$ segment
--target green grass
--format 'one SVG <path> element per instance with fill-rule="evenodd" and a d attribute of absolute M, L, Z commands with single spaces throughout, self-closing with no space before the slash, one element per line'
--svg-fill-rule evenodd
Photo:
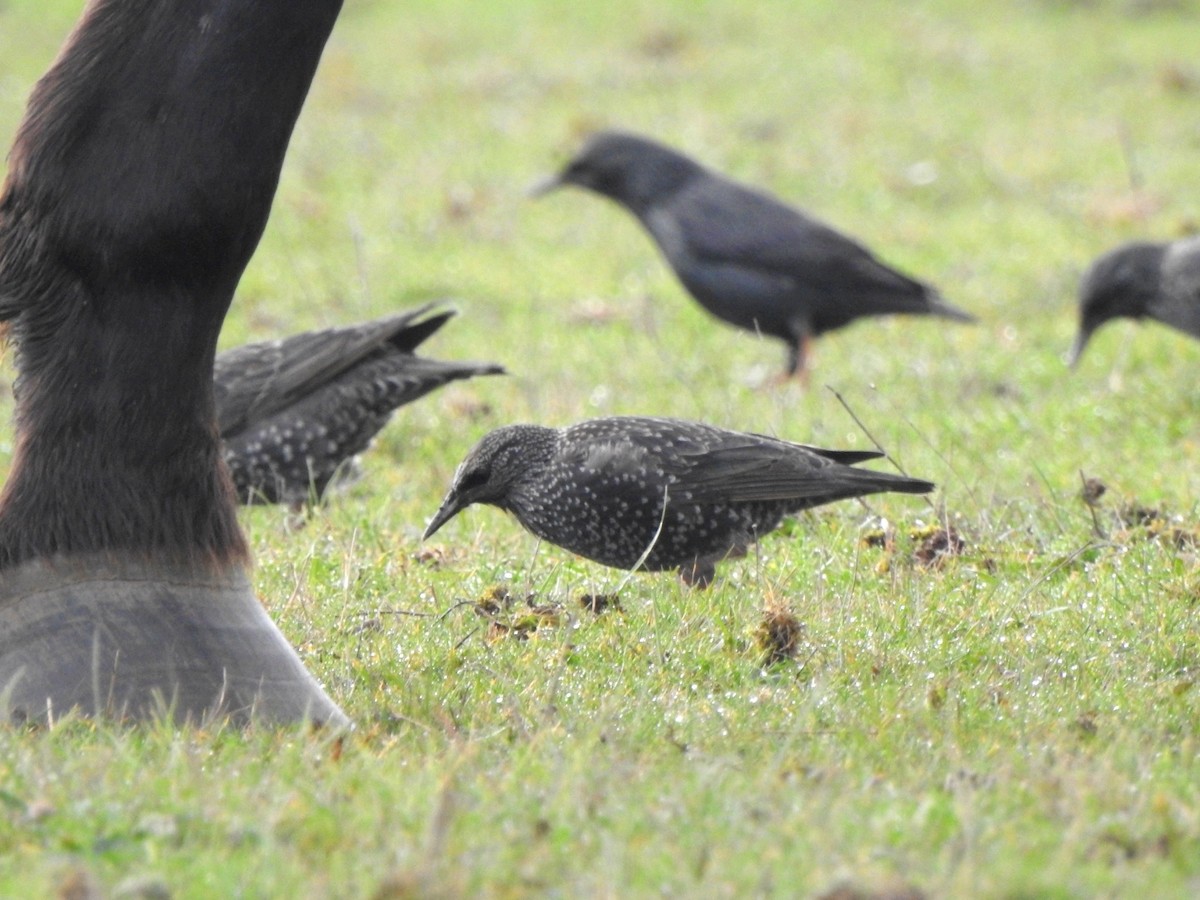
<path fill-rule="evenodd" d="M 867 892 L 907 886 L 941 897 L 1193 896 L 1200 888 L 1200 643 L 1196 552 L 1200 346 L 1158 327 L 1117 323 L 1100 332 L 1076 373 L 1061 362 L 1075 327 L 1074 284 L 1089 259 L 1124 239 L 1177 237 L 1199 223 L 1200 77 L 1190 2 L 726 2 L 592 3 L 348 0 L 294 139 L 269 228 L 228 319 L 222 346 L 378 315 L 435 297 L 453 297 L 464 314 L 429 344 L 431 355 L 500 360 L 515 374 L 449 388 L 401 412 L 364 460 L 368 477 L 293 534 L 279 509 L 247 511 L 259 592 L 282 628 L 359 728 L 345 738 L 293 731 L 126 729 L 75 721 L 44 731 L 0 730 L 0 896 L 38 896 L 87 883 L 108 894 L 162 888 L 178 896 L 806 896 L 847 882 Z M 903 495 L 821 509 L 764 541 L 757 556 L 724 565 L 712 590 L 689 594 L 667 575 L 629 578 L 536 542 L 495 509 L 472 508 L 423 549 L 418 538 L 463 453 L 488 429 L 517 419 L 559 424 L 606 413 L 674 414 L 831 446 L 871 446 L 829 386 L 908 472 L 939 482 L 935 505 Z M 572 191 L 531 203 L 523 188 L 559 164 L 588 130 L 606 125 L 646 131 L 745 181 L 766 187 L 856 234 L 984 320 L 974 329 L 915 320 L 862 323 L 820 342 L 810 391 L 753 389 L 782 365 L 782 347 L 719 326 L 685 297 L 638 226 L 613 206 Z M 0 134 L 12 135 L 32 83 L 48 64 L 80 4 L 61 0 L 0 0 Z M 564 608 L 526 639 L 491 639 L 472 605 L 495 584 Z M 804 625 L 795 660 L 763 668 L 753 637 L 767 603 L 789 605 Z M 949 521 L 967 541 L 964 555 L 927 568 L 914 561 L 922 525 Z M 1081 471 L 1108 484 L 1096 527 L 1079 497 Z M 1145 528 L 1114 519 L 1130 503 L 1158 508 L 1169 521 Z M 576 597 L 619 590 L 622 612 L 586 613 Z M 11 458 L 10 390 L 0 393 L 0 469 Z M 891 551 L 866 544 L 884 518 L 896 537 Z"/>

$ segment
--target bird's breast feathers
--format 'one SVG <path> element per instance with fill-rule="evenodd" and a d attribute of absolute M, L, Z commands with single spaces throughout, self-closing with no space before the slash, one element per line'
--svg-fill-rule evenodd
<path fill-rule="evenodd" d="M 645 225 L 669 261 L 678 266 L 694 257 L 683 228 L 677 216 L 670 211 L 659 207 L 652 207 L 644 216 Z"/>

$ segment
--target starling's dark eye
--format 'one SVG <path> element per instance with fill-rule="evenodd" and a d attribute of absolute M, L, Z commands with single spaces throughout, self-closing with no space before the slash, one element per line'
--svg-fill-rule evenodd
<path fill-rule="evenodd" d="M 489 478 L 489 472 L 484 469 L 473 469 L 464 473 L 459 480 L 457 489 L 460 493 L 478 488 L 486 484 Z"/>

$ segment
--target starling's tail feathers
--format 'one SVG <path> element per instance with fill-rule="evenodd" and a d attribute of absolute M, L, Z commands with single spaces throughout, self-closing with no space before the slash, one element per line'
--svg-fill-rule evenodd
<path fill-rule="evenodd" d="M 845 467 L 836 470 L 836 476 L 831 473 L 830 481 L 843 487 L 847 490 L 853 490 L 860 494 L 883 492 L 897 492 L 917 494 L 930 493 L 937 486 L 932 482 L 907 476 L 874 470 Z"/>
<path fill-rule="evenodd" d="M 798 492 L 789 504 L 792 511 L 797 512 L 840 500 L 862 497 L 878 493 L 895 492 L 915 494 L 924 494 L 933 491 L 937 485 L 932 482 L 889 473 L 845 467 L 834 473 L 828 471 L 819 483 L 813 484 Z"/>
<path fill-rule="evenodd" d="M 430 303 L 402 318 L 397 316 L 397 323 L 405 322 L 388 341 L 397 349 L 408 352 L 415 352 L 416 348 L 441 327 L 451 318 L 458 314 L 454 309 L 445 309 L 421 321 L 415 321 L 420 315 L 436 307 L 437 303 Z"/>
<path fill-rule="evenodd" d="M 905 476 L 894 476 L 887 473 L 877 473 L 872 473 L 881 478 L 879 490 L 893 492 L 899 492 L 917 494 L 924 494 L 932 492 L 936 488 L 936 484 L 925 480 L 912 478 Z"/>

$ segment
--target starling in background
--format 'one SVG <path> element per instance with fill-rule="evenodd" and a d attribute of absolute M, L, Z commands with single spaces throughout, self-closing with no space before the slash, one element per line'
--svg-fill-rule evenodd
<path fill-rule="evenodd" d="M 576 185 L 605 195 L 630 211 L 651 234 L 686 289 L 713 315 L 740 328 L 782 339 L 788 346 L 787 375 L 803 374 L 810 340 L 860 317 L 900 313 L 934 315 L 965 322 L 975 321 L 972 316 L 945 303 L 934 288 L 906 276 L 882 263 L 864 246 L 819 221 L 768 196 L 709 171 L 682 154 L 644 138 L 614 131 L 595 134 L 560 173 L 533 188 L 536 196 L 563 185 Z"/>
<path fill-rule="evenodd" d="M 777 527 L 785 515 L 837 500 L 886 491 L 925 493 L 935 488 L 931 482 L 885 473 L 851 468 L 850 464 L 881 456 L 875 451 L 831 451 L 682 420 L 645 417 L 608 417 L 557 429 L 528 425 L 505 426 L 486 435 L 458 467 L 452 487 L 423 535 L 427 539 L 458 512 L 475 503 L 488 503 L 512 513 L 524 527 L 538 537 L 605 565 L 631 570 L 641 562 L 647 570 L 679 569 L 685 582 L 704 586 L 713 578 L 716 563 L 727 557 L 743 555 L 754 541 Z"/>
<path fill-rule="evenodd" d="M 245 345 L 217 355 L 214 379 L 219 432 L 224 443 L 224 455 L 241 503 L 288 503 L 298 507 L 321 496 L 346 462 L 365 449 L 396 409 L 449 382 L 481 375 L 505 373 L 503 367 L 494 364 L 443 362 L 414 356 L 414 350 L 456 313 L 449 309 L 422 319 L 435 305 L 430 305 L 355 326 L 303 333 L 278 341 Z"/>
<path fill-rule="evenodd" d="M 1080 328 L 1067 360 L 1072 367 L 1077 363 L 1093 333 L 1108 320 L 1119 317 L 1150 318 L 1200 339 L 1200 235 L 1169 243 L 1128 243 L 1108 252 L 1094 261 L 1082 279 L 1080 290 Z"/>

